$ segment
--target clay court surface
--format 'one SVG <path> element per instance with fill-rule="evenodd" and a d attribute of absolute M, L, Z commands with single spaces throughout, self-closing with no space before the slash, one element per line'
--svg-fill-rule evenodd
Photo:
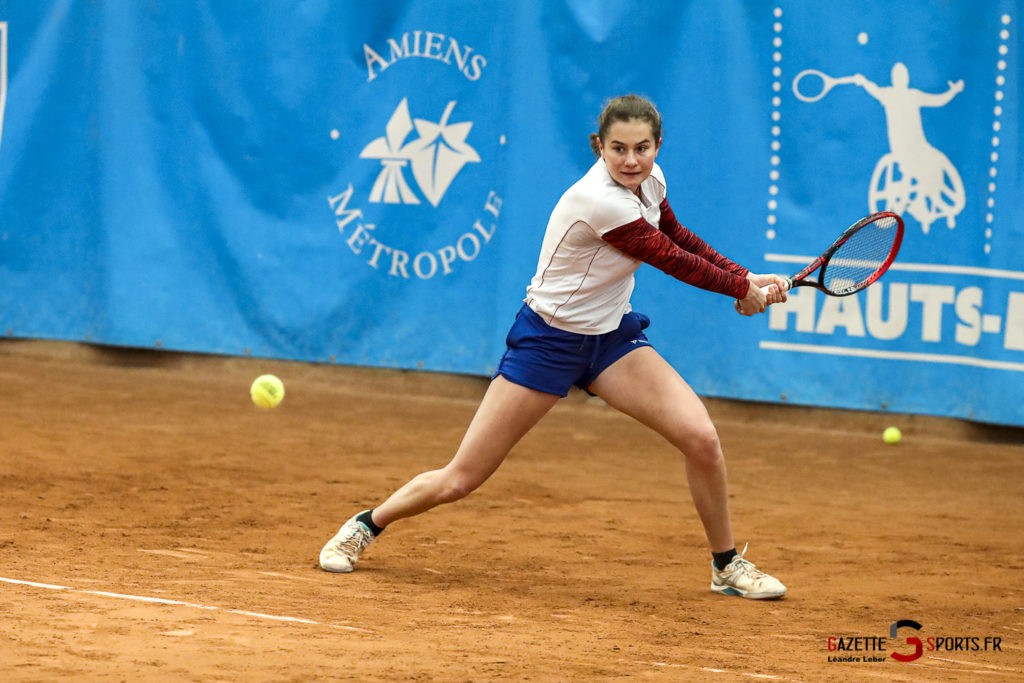
<path fill-rule="evenodd" d="M 482 379 L 6 339 L 0 345 L 3 411 L 0 415 L 0 680 L 481 681 L 655 680 L 884 681 L 1020 680 L 1024 672 L 1024 432 L 954 421 L 708 401 L 729 458 L 734 523 L 740 545 L 750 541 L 748 557 L 789 585 L 782 601 L 760 603 L 710 593 L 709 556 L 688 494 L 681 459 L 660 438 L 596 401 L 575 394 L 559 404 L 484 487 L 464 501 L 397 524 L 370 547 L 356 573 L 336 576 L 317 569 L 316 553 L 346 517 L 378 501 L 417 472 L 445 464 L 486 388 Z M 1001 649 L 927 651 L 913 663 L 896 662 L 889 653 L 913 653 L 910 638 L 999 638 Z M 266 371 L 280 375 L 289 393 L 280 408 L 261 412 L 247 399 L 250 380 Z M 839 638 L 886 639 L 884 651 L 829 651 L 829 637 Z M 903 444 L 886 447 L 879 434 L 892 421 L 904 427 Z M 902 618 L 922 624 L 889 640 L 889 626 Z M 830 657 L 884 657 L 884 662 L 832 662 Z"/>

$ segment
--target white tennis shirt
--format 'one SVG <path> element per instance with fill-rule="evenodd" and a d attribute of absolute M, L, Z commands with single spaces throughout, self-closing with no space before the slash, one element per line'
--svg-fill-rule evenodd
<path fill-rule="evenodd" d="M 643 218 L 656 228 L 659 224 L 661 203 L 666 197 L 666 186 L 662 169 L 655 163 L 651 174 L 641 185 L 643 200 L 611 178 L 603 159 L 599 158 L 587 173 L 563 194 L 551 214 L 544 237 L 536 273 L 527 289 L 525 303 L 552 327 L 569 332 L 594 335 L 607 333 L 618 328 L 623 315 L 631 311 L 630 298 L 635 284 L 634 273 L 643 262 L 623 253 L 601 238 L 608 231 Z"/>

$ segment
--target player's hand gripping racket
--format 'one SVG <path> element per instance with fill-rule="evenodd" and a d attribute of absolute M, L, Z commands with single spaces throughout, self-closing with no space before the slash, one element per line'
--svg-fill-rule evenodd
<path fill-rule="evenodd" d="M 846 229 L 826 251 L 800 271 L 786 280 L 785 290 L 803 286 L 812 286 L 831 296 L 846 296 L 859 292 L 878 280 L 889 268 L 894 261 L 900 248 L 904 231 L 904 223 L 899 215 L 889 212 L 878 212 L 865 217 Z M 816 280 L 808 279 L 815 271 L 819 271 Z M 761 288 L 767 294 L 773 285 L 769 285 Z"/>

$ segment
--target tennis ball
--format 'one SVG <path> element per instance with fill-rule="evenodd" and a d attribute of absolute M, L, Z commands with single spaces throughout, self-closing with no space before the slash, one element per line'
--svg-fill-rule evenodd
<path fill-rule="evenodd" d="M 890 426 L 883 431 L 883 441 L 887 444 L 894 445 L 900 443 L 902 436 L 900 429 L 894 426 Z"/>
<path fill-rule="evenodd" d="M 257 377 L 251 385 L 250 394 L 253 402 L 261 408 L 267 409 L 275 407 L 281 402 L 284 397 L 285 393 L 284 385 L 280 379 L 274 375 L 267 374 Z"/>

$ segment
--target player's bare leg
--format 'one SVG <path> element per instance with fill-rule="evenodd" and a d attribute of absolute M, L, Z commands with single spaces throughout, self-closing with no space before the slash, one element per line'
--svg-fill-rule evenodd
<path fill-rule="evenodd" d="M 684 454 L 689 487 L 712 552 L 722 552 L 735 546 L 729 514 L 726 466 L 716 430 L 702 402 L 685 381 L 652 347 L 643 347 L 627 354 L 607 368 L 588 388 L 615 408 L 655 430 Z"/>
<path fill-rule="evenodd" d="M 499 466 L 512 448 L 550 409 L 559 400 L 558 396 L 523 387 L 498 376 L 491 383 L 454 457 L 444 468 L 422 473 L 399 489 L 373 511 L 373 522 L 383 527 L 399 519 L 417 515 L 439 505 L 463 498 L 484 483 Z"/>
<path fill-rule="evenodd" d="M 690 387 L 652 347 L 643 347 L 627 354 L 604 371 L 591 385 L 590 390 L 600 396 L 610 405 L 657 431 L 685 455 L 688 483 L 694 503 L 705 530 L 712 553 L 728 552 L 721 568 L 713 563 L 711 589 L 719 593 L 757 599 L 780 598 L 787 590 L 781 582 L 759 570 L 740 553 L 736 553 L 728 507 L 728 489 L 725 463 L 717 433 L 703 404 Z"/>
<path fill-rule="evenodd" d="M 484 483 L 499 466 L 513 446 L 543 417 L 558 400 L 558 396 L 525 388 L 498 376 L 491 383 L 454 457 L 445 467 L 420 474 L 399 489 L 377 508 L 349 519 L 320 552 L 320 566 L 330 572 L 350 572 L 364 549 L 373 541 L 376 533 L 371 527 L 383 528 L 394 521 L 419 514 L 439 505 L 463 498 Z M 369 519 L 361 520 L 368 513 Z"/>

